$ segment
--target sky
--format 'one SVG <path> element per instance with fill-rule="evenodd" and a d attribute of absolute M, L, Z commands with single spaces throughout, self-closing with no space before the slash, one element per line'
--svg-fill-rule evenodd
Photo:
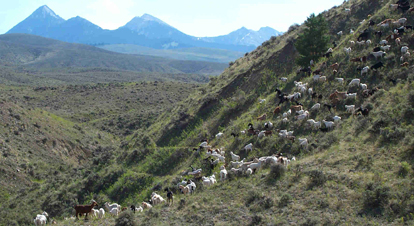
<path fill-rule="evenodd" d="M 0 34 L 4 34 L 14 26 L 26 18 L 40 6 L 46 5 L 65 20 L 73 17 L 80 16 L 105 29 L 115 29 L 124 25 L 136 16 L 141 16 L 146 13 L 158 18 L 188 35 L 199 37 L 209 37 L 227 34 L 244 26 L 249 29 L 257 30 L 261 27 L 269 26 L 279 31 L 286 31 L 294 23 L 302 24 L 311 13 L 317 14 L 343 2 L 343 0 L 320 0 L 316 1 L 304 0 L 206 0 L 201 1 L 197 0 L 69 0 L 14 0 L 10 1 L 2 1 L 0 12 Z"/>

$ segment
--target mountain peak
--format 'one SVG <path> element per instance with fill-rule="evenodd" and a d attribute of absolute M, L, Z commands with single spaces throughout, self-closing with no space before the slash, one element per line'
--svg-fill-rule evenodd
<path fill-rule="evenodd" d="M 54 11 L 50 9 L 47 5 L 44 5 L 40 7 L 30 16 L 37 18 L 40 18 L 53 17 L 60 20 L 60 19 L 64 20 L 56 14 L 55 13 Z"/>

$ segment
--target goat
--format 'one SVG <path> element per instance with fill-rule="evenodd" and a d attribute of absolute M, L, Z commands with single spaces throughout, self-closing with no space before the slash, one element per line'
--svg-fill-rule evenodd
<path fill-rule="evenodd" d="M 327 121 L 323 120 L 322 121 L 325 125 L 327 129 L 329 129 L 333 128 L 334 124 L 335 123 L 331 121 Z"/>
<path fill-rule="evenodd" d="M 408 67 L 409 65 L 409 63 L 407 62 L 405 62 L 399 66 L 404 67 Z"/>
<path fill-rule="evenodd" d="M 348 95 L 347 93 L 347 98 L 349 98 L 356 99 L 357 93 L 349 93 Z"/>
<path fill-rule="evenodd" d="M 401 53 L 403 53 L 403 54 L 407 52 L 409 48 L 408 46 L 405 46 L 401 47 Z"/>
<path fill-rule="evenodd" d="M 179 185 L 179 188 L 181 192 L 185 195 L 190 192 L 190 188 L 187 184 L 187 186 Z"/>
<path fill-rule="evenodd" d="M 336 82 L 337 81 L 341 84 L 345 83 L 344 82 L 344 79 L 342 78 L 335 78 Z"/>
<path fill-rule="evenodd" d="M 281 107 L 279 106 L 275 108 L 273 112 L 273 114 L 277 114 L 281 112 Z"/>
<path fill-rule="evenodd" d="M 35 225 L 37 226 L 44 225 L 42 224 L 46 225 L 47 221 L 48 214 L 46 214 L 48 213 L 44 211 L 42 214 L 38 214 L 34 220 Z"/>
<path fill-rule="evenodd" d="M 252 151 L 253 145 L 254 144 L 250 143 L 248 144 L 243 148 L 246 152 L 248 150 Z"/>
<path fill-rule="evenodd" d="M 256 118 L 258 120 L 256 121 L 262 120 L 266 120 L 267 114 L 266 113 Z"/>
<path fill-rule="evenodd" d="M 230 153 L 233 161 L 239 161 L 240 160 L 240 156 L 235 154 L 231 151 Z"/>
<path fill-rule="evenodd" d="M 86 214 L 85 219 L 87 219 L 88 213 L 90 213 L 92 211 L 93 207 L 99 205 L 94 201 L 92 199 L 92 204 L 90 205 L 78 205 L 74 206 L 74 208 L 76 212 L 76 218 L 79 219 L 78 216 L 79 215 L 80 217 L 80 215 L 85 213 Z"/>
<path fill-rule="evenodd" d="M 220 132 L 214 136 L 218 139 L 219 139 L 223 137 L 225 135 L 221 132 Z"/>
<path fill-rule="evenodd" d="M 103 218 L 105 214 L 105 210 L 102 208 L 99 209 L 98 218 L 101 219 Z"/>
<path fill-rule="evenodd" d="M 384 66 L 385 65 L 381 62 L 379 62 L 371 66 L 371 69 L 377 70 L 378 69 Z"/>
<path fill-rule="evenodd" d="M 320 103 L 316 103 L 318 104 L 313 105 L 310 110 L 319 110 L 321 106 Z"/>
<path fill-rule="evenodd" d="M 386 52 L 380 51 L 376 52 L 371 52 L 371 54 L 376 58 L 374 59 L 378 59 L 379 56 L 381 58 L 386 55 Z"/>
<path fill-rule="evenodd" d="M 220 180 L 222 181 L 226 179 L 227 177 L 227 171 L 224 166 L 221 166 L 220 169 Z"/>
<path fill-rule="evenodd" d="M 355 105 L 345 105 L 346 111 L 349 112 L 353 112 L 355 108 Z"/>
<path fill-rule="evenodd" d="M 360 82 L 360 79 L 351 79 L 353 80 L 349 83 L 349 87 L 350 86 L 355 84 L 359 86 Z"/>
<path fill-rule="evenodd" d="M 173 198 L 173 193 L 168 187 L 164 190 L 167 192 L 167 202 L 169 205 L 173 205 L 173 201 L 174 197 Z"/>
<path fill-rule="evenodd" d="M 342 118 L 338 116 L 334 116 L 333 118 L 334 122 L 339 122 L 341 119 Z"/>
<path fill-rule="evenodd" d="M 345 53 L 349 55 L 350 54 L 352 49 L 351 48 L 351 47 L 346 48 L 348 47 L 344 47 L 344 49 Z"/>
<path fill-rule="evenodd" d="M 142 205 L 143 209 L 148 209 L 152 208 L 152 205 L 146 202 L 142 202 Z"/>
<path fill-rule="evenodd" d="M 354 113 L 355 114 L 359 112 L 362 112 L 360 113 L 364 116 L 368 116 L 369 112 L 369 109 L 365 108 L 365 110 L 362 106 L 358 108 Z"/>

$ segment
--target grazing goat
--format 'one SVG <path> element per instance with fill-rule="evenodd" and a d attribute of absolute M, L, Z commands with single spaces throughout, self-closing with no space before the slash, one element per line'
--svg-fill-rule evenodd
<path fill-rule="evenodd" d="M 214 136 L 218 139 L 219 139 L 223 137 L 225 135 L 221 132 L 220 132 Z"/>
<path fill-rule="evenodd" d="M 48 214 L 46 213 L 48 212 L 43 212 L 42 214 L 38 214 L 34 220 L 35 225 L 38 226 L 42 225 L 46 225 L 47 221 Z"/>
<path fill-rule="evenodd" d="M 365 84 L 361 83 L 360 85 L 362 90 L 366 90 L 367 88 L 367 84 Z"/>
<path fill-rule="evenodd" d="M 101 219 L 105 216 L 105 210 L 102 208 L 99 209 L 98 218 Z"/>
<path fill-rule="evenodd" d="M 408 67 L 409 65 L 409 63 L 407 62 L 405 62 L 399 66 L 404 67 Z"/>
<path fill-rule="evenodd" d="M 346 48 L 348 47 L 344 47 L 344 49 L 345 53 L 349 55 L 350 54 L 352 49 L 351 48 L 351 47 Z"/>
<path fill-rule="evenodd" d="M 349 93 L 351 94 L 347 94 L 347 98 L 349 98 L 356 99 L 357 93 Z"/>
<path fill-rule="evenodd" d="M 345 105 L 346 111 L 349 112 L 353 112 L 355 108 L 355 105 Z"/>
<path fill-rule="evenodd" d="M 187 186 L 179 185 L 179 188 L 181 192 L 185 195 L 190 192 L 190 188 L 187 184 Z"/>
<path fill-rule="evenodd" d="M 266 120 L 267 114 L 266 113 L 262 115 L 258 117 L 257 116 L 257 121 L 262 120 Z"/>
<path fill-rule="evenodd" d="M 74 206 L 74 208 L 76 212 L 76 218 L 79 219 L 78 216 L 78 215 L 81 216 L 81 214 L 86 214 L 85 219 L 87 219 L 88 213 L 90 213 L 92 211 L 93 207 L 99 205 L 94 201 L 93 200 L 91 205 L 78 205 Z"/>
<path fill-rule="evenodd" d="M 173 203 L 173 197 L 174 199 L 173 194 L 173 193 L 168 187 L 164 190 L 167 192 L 167 203 L 170 205 L 174 204 Z"/>
<path fill-rule="evenodd" d="M 220 180 L 222 181 L 226 179 L 227 177 L 227 171 L 224 166 L 221 166 L 220 169 Z"/>
<path fill-rule="evenodd" d="M 322 120 L 322 121 L 325 125 L 327 129 L 332 129 L 334 125 L 334 122 L 330 121 L 328 121 Z"/>
<path fill-rule="evenodd" d="M 273 114 L 277 114 L 281 112 L 281 107 L 279 106 L 275 108 L 273 112 Z"/>
<path fill-rule="evenodd" d="M 345 83 L 344 82 L 344 79 L 342 78 L 335 78 L 336 82 L 337 81 L 341 84 Z"/>
<path fill-rule="evenodd" d="M 379 62 L 371 66 L 371 69 L 377 70 L 378 69 L 384 66 L 385 65 L 381 62 Z"/>
<path fill-rule="evenodd" d="M 333 118 L 334 122 L 339 122 L 341 119 L 342 118 L 338 116 L 334 116 Z"/>
<path fill-rule="evenodd" d="M 310 110 L 319 110 L 321 106 L 320 103 L 316 103 L 318 104 L 313 105 Z"/>
<path fill-rule="evenodd" d="M 142 205 L 143 209 L 148 209 L 152 208 L 152 205 L 146 202 L 142 202 Z"/>
<path fill-rule="evenodd" d="M 246 145 L 243 149 L 246 151 L 250 150 L 251 151 L 252 151 L 253 145 L 254 144 L 250 143 Z"/>
<path fill-rule="evenodd" d="M 361 107 L 360 107 L 353 113 L 356 114 L 359 112 L 361 112 L 361 114 L 365 117 L 366 115 L 367 117 L 369 113 L 369 109 L 365 108 L 365 109 Z"/>
<path fill-rule="evenodd" d="M 352 80 L 349 84 L 349 86 L 354 85 L 358 85 L 358 87 L 360 83 L 360 79 L 352 79 Z"/>
<path fill-rule="evenodd" d="M 370 68 L 369 66 L 365 66 L 365 67 L 361 69 L 361 77 L 363 74 L 367 74 Z"/>
<path fill-rule="evenodd" d="M 272 124 L 269 120 L 268 122 L 264 124 L 264 128 L 267 129 L 272 129 L 273 127 L 273 122 Z"/>
<path fill-rule="evenodd" d="M 376 58 L 374 59 L 378 59 L 380 57 L 381 58 L 386 55 L 386 52 L 380 51 L 376 52 L 371 52 L 371 54 Z"/>
<path fill-rule="evenodd" d="M 230 153 L 233 161 L 239 161 L 240 160 L 240 156 L 235 154 L 231 151 Z"/>
<path fill-rule="evenodd" d="M 401 47 L 401 53 L 403 53 L 403 54 L 407 52 L 409 48 L 408 46 L 405 46 Z"/>

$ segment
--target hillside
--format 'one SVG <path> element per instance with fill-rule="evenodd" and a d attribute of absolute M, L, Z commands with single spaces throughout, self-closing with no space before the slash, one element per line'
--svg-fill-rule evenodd
<path fill-rule="evenodd" d="M 347 2 L 322 13 L 329 24 L 329 37 L 338 44 L 330 58 L 321 58 L 312 69 L 321 69 L 320 73 L 327 78 L 325 82 L 314 81 L 313 77 L 299 71 L 295 63 L 298 53 L 293 45 L 305 26 L 292 25 L 287 33 L 263 43 L 260 47 L 232 63 L 220 76 L 212 78 L 208 84 L 200 87 L 170 109 L 161 113 L 147 129 L 135 131 L 120 141 L 120 145 L 111 150 L 109 157 L 100 157 L 91 164 L 81 165 L 75 177 L 57 182 L 58 177 L 45 181 L 41 186 L 17 195 L 2 194 L 3 200 L 0 212 L 1 225 L 25 225 L 31 223 L 34 216 L 44 210 L 61 225 L 85 225 L 85 220 L 74 221 L 63 217 L 73 216 L 73 204 L 78 203 L 89 203 L 93 198 L 101 207 L 103 202 L 115 202 L 124 206 L 137 205 L 149 199 L 153 191 L 166 197 L 164 189 L 168 187 L 173 190 L 175 198 L 172 206 L 158 205 L 149 210 L 133 215 L 127 211 L 116 218 L 106 215 L 105 219 L 90 219 L 88 225 L 113 225 L 127 219 L 136 221 L 136 225 L 413 225 L 414 203 L 413 139 L 414 85 L 413 60 L 405 55 L 408 67 L 400 67 L 401 48 L 393 43 L 384 58 L 369 57 L 366 63 L 349 62 L 352 58 L 369 56 L 376 44 L 383 39 L 373 35 L 377 27 L 369 27 L 368 19 L 378 23 L 388 18 L 395 20 L 405 16 L 411 22 L 414 18 L 413 14 L 390 11 L 389 2 L 360 0 Z M 312 128 L 306 120 L 299 120 L 294 113 L 287 117 L 288 122 L 283 122 L 282 114 L 298 103 L 281 103 L 281 113 L 272 114 L 279 101 L 276 88 L 287 94 L 297 92 L 294 81 L 308 84 L 321 98 L 312 98 L 306 91 L 298 100 L 309 113 L 309 119 L 333 121 L 333 116 L 340 116 L 341 120 L 329 131 L 323 124 L 322 130 Z M 247 160 L 280 153 L 292 160 L 288 166 L 266 164 L 251 175 L 231 173 L 231 158 L 230 151 Z M 218 182 L 209 187 L 196 180 L 197 187 L 194 195 L 182 195 L 176 185 L 184 179 L 191 179 L 190 166 L 202 170 L 203 176 L 215 175 Z M 194 151 L 205 138 L 211 146 L 225 150 L 225 160 L 228 172 L 227 179 L 220 182 L 219 168 L 223 163 L 211 168 L 206 151 Z M 257 130 L 265 130 L 263 123 L 271 120 L 273 135 L 260 138 L 256 135 L 242 134 L 241 130 L 247 130 L 250 122 Z M 370 32 L 372 44 L 355 45 L 348 56 L 344 50 L 365 28 Z M 356 99 L 347 99 L 332 103 L 329 96 L 335 91 L 357 93 Z M 348 85 L 353 78 L 358 78 L 371 90 L 378 90 L 372 95 L 365 95 L 361 87 Z M 346 111 L 345 105 L 362 106 L 370 111 L 366 116 Z M 382 68 L 370 70 L 362 76 L 357 67 L 371 66 L 381 61 L 386 65 Z M 414 38 L 411 31 L 401 36 L 402 44 L 413 48 Z M 294 131 L 295 140 L 289 140 L 279 136 L 280 130 Z M 308 110 L 318 102 L 322 104 L 337 104 L 333 110 L 323 107 L 318 110 Z M 307 149 L 300 145 L 299 138 L 308 138 Z M 329 65 L 339 63 L 339 70 L 335 75 Z M 258 121 L 257 117 L 265 113 L 269 116 L 265 121 Z M 250 142 L 254 148 L 250 151 L 242 149 Z M 344 84 L 337 82 L 334 78 L 344 78 Z M 387 35 L 393 31 L 387 27 L 383 29 Z M 220 131 L 225 135 L 219 139 L 216 135 Z M 351 28 L 356 31 L 354 35 L 348 33 Z M 236 137 L 231 136 L 232 131 L 240 135 Z M 287 77 L 287 82 L 282 82 L 281 77 Z M 343 30 L 342 37 L 336 34 Z M 259 104 L 259 98 L 266 101 Z"/>
<path fill-rule="evenodd" d="M 111 45 L 107 45 L 97 46 L 98 47 L 110 51 L 128 54 L 135 54 L 155 56 L 174 59 L 198 61 L 205 61 L 223 63 L 227 63 L 235 60 L 243 56 L 245 53 L 219 49 L 199 48 L 195 47 L 191 48 L 169 49 L 160 50 L 136 45 L 126 44 L 115 44 Z"/>

